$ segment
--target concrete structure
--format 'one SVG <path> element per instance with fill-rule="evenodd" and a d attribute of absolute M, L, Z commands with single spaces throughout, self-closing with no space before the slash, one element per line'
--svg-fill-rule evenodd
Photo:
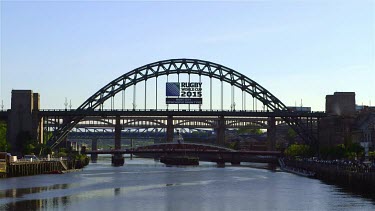
<path fill-rule="evenodd" d="M 91 150 L 93 151 L 97 151 L 98 149 L 97 144 L 98 140 L 97 138 L 93 138 L 92 141 L 92 145 Z M 91 161 L 94 163 L 96 163 L 98 158 L 98 155 L 96 154 L 92 154 L 91 157 Z"/>
<path fill-rule="evenodd" d="M 326 111 L 329 116 L 321 119 L 319 127 L 319 139 L 321 147 L 328 146 L 334 146 L 339 144 L 356 143 L 360 143 L 367 142 L 371 148 L 375 146 L 375 110 L 370 107 L 366 106 L 361 107 L 361 110 L 355 103 L 355 92 L 335 92 L 334 95 L 326 95 Z"/>
<path fill-rule="evenodd" d="M 41 121 L 41 117 L 39 117 L 38 112 L 40 108 L 40 98 L 38 93 L 33 93 L 32 90 L 12 90 L 11 109 L 8 120 L 8 124 L 7 137 L 11 146 L 11 151 L 14 153 L 18 153 L 22 151 L 24 139 L 31 139 L 40 142 L 43 140 L 43 121 Z"/>
<path fill-rule="evenodd" d="M 345 144 L 348 142 L 356 142 L 354 141 L 352 136 L 355 122 L 356 121 L 354 117 L 332 116 L 330 117 L 322 118 L 320 122 L 319 129 L 319 146 L 322 147 L 335 146 L 339 144 Z"/>
<path fill-rule="evenodd" d="M 335 92 L 334 95 L 326 95 L 326 112 L 327 114 L 336 115 L 354 115 L 356 111 L 355 98 L 355 92 Z"/>
<path fill-rule="evenodd" d="M 276 132 L 275 117 L 269 117 L 268 121 L 267 132 L 267 140 L 268 150 L 273 151 L 275 150 L 276 140 Z"/>
<path fill-rule="evenodd" d="M 326 95 L 326 112 L 329 116 L 321 119 L 319 127 L 319 146 L 322 147 L 334 146 L 340 144 L 344 144 L 349 141 L 352 142 L 352 135 L 353 125 L 355 122 L 354 116 L 356 112 L 355 97 L 355 92 L 336 92 L 332 95 Z"/>
<path fill-rule="evenodd" d="M 121 133 L 122 127 L 120 119 L 120 116 L 116 116 L 115 125 L 115 150 L 121 150 Z M 117 166 L 122 166 L 124 163 L 124 158 L 122 154 L 116 154 L 112 155 L 112 165 Z"/>

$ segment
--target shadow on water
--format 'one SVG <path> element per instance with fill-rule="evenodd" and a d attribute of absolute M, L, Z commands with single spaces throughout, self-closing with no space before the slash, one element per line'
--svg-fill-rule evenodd
<path fill-rule="evenodd" d="M 69 200 L 68 197 L 59 197 L 47 199 L 25 200 L 22 198 L 29 194 L 34 194 L 52 190 L 68 189 L 70 186 L 70 184 L 54 184 L 56 185 L 37 187 L 24 188 L 14 189 L 8 189 L 0 191 L 0 199 L 7 201 L 12 201 L 5 204 L 0 204 L 0 210 L 34 210 L 43 209 L 51 207 L 60 207 L 58 206 L 69 204 Z"/>
<path fill-rule="evenodd" d="M 273 164 L 269 163 L 270 164 L 262 163 L 241 163 L 241 165 L 233 165 L 236 167 L 243 167 L 259 169 L 263 169 L 268 170 L 272 172 L 276 172 L 280 171 L 280 169 L 278 165 L 277 164 Z"/>
<path fill-rule="evenodd" d="M 121 191 L 121 188 L 114 188 L 114 192 L 115 196 L 116 196 L 120 195 Z"/>
<path fill-rule="evenodd" d="M 69 204 L 69 197 L 65 196 L 63 197 L 58 197 L 46 199 L 28 200 L 13 202 L 7 204 L 1 205 L 0 206 L 0 210 L 8 210 L 6 211 L 14 210 L 16 211 L 21 210 L 19 211 L 26 210 L 38 210 L 43 209 L 47 210 L 53 208 L 60 208 Z"/>
<path fill-rule="evenodd" d="M 62 189 L 68 189 L 70 186 L 70 184 L 55 184 L 50 186 L 34 187 L 26 188 L 12 189 L 8 189 L 0 191 L 0 198 L 17 198 L 22 197 L 27 194 L 41 193 L 42 192 L 51 190 Z"/>
<path fill-rule="evenodd" d="M 364 198 L 371 200 L 373 205 L 375 205 L 375 194 L 374 190 L 365 187 L 355 186 L 350 186 L 346 184 L 339 184 L 332 182 L 323 180 L 319 180 L 323 183 L 328 185 L 333 186 L 339 191 L 353 196 Z"/>

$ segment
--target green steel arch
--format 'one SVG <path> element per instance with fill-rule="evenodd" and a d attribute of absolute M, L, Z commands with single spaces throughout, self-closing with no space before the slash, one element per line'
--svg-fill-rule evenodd
<path fill-rule="evenodd" d="M 107 100 L 121 91 L 140 82 L 163 75 L 180 74 L 192 74 L 214 78 L 232 85 L 239 88 L 243 91 L 248 93 L 263 103 L 269 110 L 276 111 L 288 111 L 288 109 L 280 100 L 267 90 L 256 82 L 244 75 L 232 69 L 219 64 L 207 61 L 195 59 L 169 59 L 148 64 L 135 69 L 118 77 L 100 89 L 77 108 L 77 111 L 93 110 L 101 105 Z M 84 117 L 82 116 L 77 116 L 64 123 L 53 135 L 48 142 L 52 149 L 56 147 L 76 124 Z M 304 139 L 309 142 L 315 139 L 313 135 L 309 133 L 302 123 L 298 118 L 284 117 L 284 121 L 289 125 Z"/>

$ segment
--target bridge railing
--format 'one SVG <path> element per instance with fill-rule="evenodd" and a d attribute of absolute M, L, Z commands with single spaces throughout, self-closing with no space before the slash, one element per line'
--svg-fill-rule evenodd
<path fill-rule="evenodd" d="M 98 109 L 91 111 L 86 111 L 89 112 L 97 111 L 102 112 L 110 112 L 114 111 L 125 112 L 132 112 L 136 111 L 141 112 L 225 112 L 235 112 L 242 113 L 240 112 L 259 113 L 274 113 L 274 111 L 266 110 L 239 110 L 233 109 L 233 110 L 205 109 Z M 84 112 L 87 110 L 67 109 L 41 109 L 38 111 L 45 112 L 68 112 L 66 111 L 73 112 Z M 303 111 L 281 110 L 276 112 L 285 113 L 304 114 L 308 113 L 323 114 L 326 112 L 320 111 Z"/>

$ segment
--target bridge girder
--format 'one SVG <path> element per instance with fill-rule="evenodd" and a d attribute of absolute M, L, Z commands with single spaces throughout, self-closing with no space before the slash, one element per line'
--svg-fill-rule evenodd
<path fill-rule="evenodd" d="M 117 78 L 106 85 L 86 100 L 83 104 L 78 107 L 77 111 L 91 111 L 97 108 L 110 98 L 114 96 L 121 91 L 140 82 L 153 78 L 165 75 L 176 74 L 195 74 L 201 76 L 206 76 L 210 78 L 214 78 L 232 85 L 249 94 L 263 103 L 265 107 L 273 111 L 288 111 L 288 109 L 280 100 L 259 84 L 246 76 L 230 68 L 208 61 L 193 59 L 170 59 L 151 63 L 135 69 Z M 49 142 L 52 149 L 58 145 L 68 133 L 84 116 L 76 116 L 69 119 L 54 133 Z M 315 142 L 317 138 L 312 135 L 298 118 L 288 117 L 283 117 L 284 121 L 289 125 L 308 142 Z"/>
<path fill-rule="evenodd" d="M 167 128 L 167 117 L 121 117 L 121 122 L 122 128 Z M 175 128 L 211 128 L 213 129 L 218 127 L 219 118 L 215 117 L 175 117 L 173 120 L 173 124 Z M 267 124 L 268 118 L 264 117 L 244 118 L 237 118 L 232 117 L 228 118 L 225 118 L 225 128 L 241 128 L 252 127 L 256 126 L 261 129 L 267 129 Z M 101 117 L 92 117 L 88 119 L 91 120 L 85 119 L 76 124 L 74 128 L 114 128 L 115 124 L 112 122 L 115 121 L 114 117 L 106 117 L 105 120 Z M 50 121 L 47 117 L 47 122 L 49 122 L 49 127 L 55 127 L 59 125 L 59 124 L 55 122 L 60 122 L 58 121 Z M 284 123 L 281 117 L 276 119 L 276 125 Z"/>

